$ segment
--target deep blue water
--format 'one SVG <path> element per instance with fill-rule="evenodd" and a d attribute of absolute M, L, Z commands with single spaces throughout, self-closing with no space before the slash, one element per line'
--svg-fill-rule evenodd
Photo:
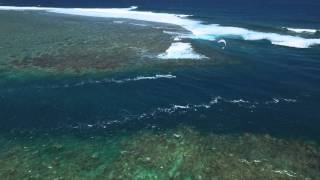
<path fill-rule="evenodd" d="M 271 45 L 265 41 L 253 42 L 228 39 L 228 48 L 224 51 L 209 42 L 200 40 L 193 40 L 193 44 L 200 50 L 209 52 L 214 49 L 235 58 L 239 63 L 226 64 L 215 67 L 179 68 L 171 72 L 178 78 L 169 80 L 165 79 L 129 82 L 124 84 L 89 84 L 79 87 L 51 89 L 35 89 L 34 84 L 26 85 L 14 85 L 0 88 L 0 119 L 2 128 L 8 130 L 19 128 L 24 129 L 57 129 L 82 125 L 85 130 L 89 124 L 101 129 L 106 122 L 121 121 L 110 128 L 133 128 L 149 126 L 170 127 L 180 123 L 190 124 L 201 128 L 218 132 L 246 132 L 269 133 L 278 135 L 320 138 L 320 112 L 320 46 L 304 49 L 300 49 Z M 217 23 L 225 25 L 237 26 L 270 31 L 283 26 L 287 27 L 308 28 L 320 29 L 320 1 L 313 0 L 305 1 L 280 0 L 258 1 L 250 0 L 238 1 L 234 0 L 194 1 L 189 0 L 173 1 L 96 1 L 5 1 L 1 0 L 0 5 L 67 7 L 128 7 L 133 5 L 138 6 L 139 10 L 191 14 L 197 19 L 209 23 Z M 61 81 L 32 82 L 44 86 L 49 86 L 53 83 L 63 84 L 79 81 L 73 78 Z M 188 110 L 181 108 L 170 114 L 159 109 L 174 108 L 174 105 L 188 105 L 193 107 Z M 210 108 L 199 107 L 216 99 L 218 103 L 212 103 Z M 125 77 L 135 77 L 140 72 L 136 72 L 131 74 L 119 75 Z M 145 118 L 139 118 L 144 114 Z"/>

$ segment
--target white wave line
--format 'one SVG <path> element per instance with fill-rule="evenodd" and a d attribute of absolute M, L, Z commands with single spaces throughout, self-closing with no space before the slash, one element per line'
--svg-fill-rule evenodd
<path fill-rule="evenodd" d="M 148 80 L 165 79 L 172 79 L 177 77 L 174 75 L 168 74 L 164 75 L 158 74 L 154 76 L 138 76 L 133 78 L 119 79 L 121 80 L 111 79 L 107 79 L 100 81 L 92 81 L 95 83 L 108 83 L 106 82 L 113 83 L 123 83 L 133 81 Z"/>
<path fill-rule="evenodd" d="M 220 103 L 227 103 L 234 104 L 240 107 L 246 108 L 251 110 L 257 108 L 258 105 L 262 105 L 264 104 L 266 105 L 277 104 L 281 102 L 288 103 L 296 103 L 297 101 L 296 99 L 280 98 L 273 98 L 272 100 L 268 101 L 260 102 L 245 100 L 241 98 L 239 99 L 235 99 L 231 100 L 224 98 L 220 96 L 219 96 L 212 98 L 208 103 L 198 104 L 193 104 L 179 105 L 175 104 L 170 106 L 170 107 L 163 108 L 159 107 L 154 110 L 150 113 L 144 113 L 140 115 L 138 119 L 154 117 L 156 115 L 160 113 L 164 113 L 171 114 L 178 112 L 181 113 L 185 113 L 189 111 L 198 111 L 202 109 L 209 109 L 216 105 Z"/>
<path fill-rule="evenodd" d="M 269 40 L 272 44 L 277 45 L 298 48 L 308 48 L 312 46 L 320 44 L 320 39 L 313 38 L 311 39 L 296 36 L 267 32 L 262 32 L 251 30 L 245 28 L 228 26 L 223 26 L 216 24 L 205 24 L 198 20 L 188 19 L 188 15 L 175 14 L 163 13 L 158 13 L 146 11 L 136 11 L 137 7 L 123 8 L 59 8 L 37 7 L 27 7 L 5 6 L 0 6 L 0 10 L 9 10 L 22 11 L 29 10 L 44 11 L 63 14 L 97 17 L 115 18 L 119 18 L 139 20 L 153 22 L 170 24 L 177 25 L 191 32 L 189 39 L 190 38 L 208 40 L 215 40 L 222 37 L 237 38 L 241 38 L 245 40 L 255 41 L 258 40 Z"/>
<path fill-rule="evenodd" d="M 240 107 L 251 109 L 256 108 L 256 105 L 271 105 L 267 102 L 273 102 L 273 104 L 277 104 L 281 102 L 288 103 L 296 103 L 297 101 L 296 99 L 282 98 L 274 98 L 269 101 L 260 102 L 245 100 L 241 98 L 239 99 L 227 99 L 220 96 L 213 97 L 208 103 L 199 104 L 195 104 L 179 105 L 175 104 L 165 108 L 161 107 L 156 108 L 148 113 L 147 112 L 136 115 L 131 114 L 130 116 L 126 115 L 118 120 L 108 120 L 96 123 L 97 124 L 82 124 L 72 125 L 71 128 L 76 129 L 82 128 L 86 129 L 95 128 L 107 128 L 111 126 L 123 124 L 132 120 L 141 120 L 147 118 L 153 118 L 160 114 L 164 113 L 166 114 L 181 113 L 183 114 L 192 111 L 196 112 L 197 111 L 209 109 L 216 105 L 220 103 L 228 103 L 237 105 Z M 241 162 L 246 163 L 260 163 L 262 160 L 255 160 L 251 162 L 244 159 L 240 159 Z M 285 173 L 288 175 L 286 171 L 281 172 L 279 171 L 273 171 L 276 173 Z"/>
<path fill-rule="evenodd" d="M 298 102 L 297 101 L 296 99 L 284 98 L 272 98 L 272 100 L 264 102 L 266 103 L 264 104 L 268 104 L 266 105 L 271 104 L 277 104 L 281 102 L 294 103 Z"/>
<path fill-rule="evenodd" d="M 292 28 L 282 27 L 285 29 L 289 31 L 291 31 L 297 33 L 309 33 L 313 34 L 317 32 L 319 30 L 315 29 L 308 29 L 304 28 L 306 29 L 300 28 Z"/>
<path fill-rule="evenodd" d="M 167 79 L 173 79 L 177 77 L 175 75 L 167 74 L 157 74 L 153 76 L 138 76 L 133 78 L 117 79 L 110 79 L 96 80 L 92 80 L 82 81 L 77 83 L 73 83 L 61 85 L 53 85 L 49 87 L 53 89 L 60 88 L 66 88 L 83 86 L 89 84 L 95 84 L 112 83 L 123 84 L 123 83 L 135 81 L 148 80 Z M 36 88 L 49 88 L 47 87 L 39 86 Z"/>
<path fill-rule="evenodd" d="M 286 170 L 272 170 L 273 172 L 278 174 L 290 176 L 288 177 L 296 177 L 297 175 L 298 174 L 292 171 Z"/>

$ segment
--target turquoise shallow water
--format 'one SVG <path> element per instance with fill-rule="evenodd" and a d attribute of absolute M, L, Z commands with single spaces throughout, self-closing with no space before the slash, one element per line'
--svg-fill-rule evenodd
<path fill-rule="evenodd" d="M 175 40 L 175 35 L 169 32 L 187 33 L 185 29 L 174 25 L 133 20 L 75 16 L 35 11 L 0 11 L 1 28 L 0 57 L 0 121 L 1 127 L 0 176 L 10 179 L 38 179 L 49 178 L 68 179 L 72 177 L 76 179 L 126 179 L 130 178 L 143 179 L 178 179 L 182 178 L 203 179 L 214 177 L 218 179 L 262 179 L 267 176 L 277 179 L 315 179 L 319 177 L 319 100 L 320 96 L 319 45 L 303 49 L 273 45 L 267 40 L 247 41 L 240 38 L 226 37 L 227 47 L 214 41 L 186 38 L 178 42 L 191 44 L 194 52 L 208 57 L 203 59 L 160 59 L 158 55 L 166 52 Z M 150 6 L 142 6 L 137 10 L 154 10 L 165 12 L 195 14 L 194 19 L 199 19 L 209 23 L 218 23 L 243 27 L 258 31 L 278 33 L 306 38 L 319 38 L 319 32 L 312 34 L 305 33 L 299 34 L 282 29 L 281 26 L 289 26 L 311 28 L 318 28 L 317 18 L 309 18 L 307 23 L 297 20 L 296 25 L 290 17 L 282 16 L 276 21 L 271 17 L 266 22 L 262 21 L 263 12 L 253 21 L 239 18 L 234 14 L 229 14 L 230 18 L 225 19 L 223 11 L 210 14 L 190 8 L 157 8 Z M 313 17 L 317 14 L 305 14 L 309 17 Z"/>

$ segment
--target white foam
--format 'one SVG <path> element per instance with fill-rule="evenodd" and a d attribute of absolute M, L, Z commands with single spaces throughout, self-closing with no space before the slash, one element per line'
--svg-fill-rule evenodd
<path fill-rule="evenodd" d="M 249 101 L 241 99 L 237 99 L 229 101 L 231 103 L 239 104 L 240 103 L 251 103 Z"/>
<path fill-rule="evenodd" d="M 147 27 L 148 25 L 147 24 L 137 23 L 129 23 L 129 24 L 137 26 Z"/>
<path fill-rule="evenodd" d="M 155 109 L 148 113 L 145 113 L 138 115 L 138 119 L 148 118 L 157 116 L 158 114 L 165 113 L 169 114 L 178 113 L 186 113 L 192 111 L 198 111 L 210 109 L 219 104 L 219 103 L 228 104 L 232 104 L 236 105 L 241 108 L 245 108 L 249 110 L 252 112 L 257 108 L 261 107 L 263 105 L 268 105 L 282 103 L 295 103 L 298 101 L 294 99 L 276 98 L 271 99 L 273 100 L 259 102 L 255 101 L 251 101 L 240 98 L 241 99 L 232 99 L 224 98 L 220 96 L 217 96 L 213 98 L 208 102 L 199 104 L 184 104 L 186 105 L 173 104 L 169 106 L 165 107 L 159 107 Z M 257 161 L 252 161 L 255 163 L 259 163 L 259 160 L 255 160 Z"/>
<path fill-rule="evenodd" d="M 290 176 L 288 177 L 297 177 L 297 173 L 293 172 L 294 171 L 284 170 L 273 170 L 273 172 L 278 174 Z"/>
<path fill-rule="evenodd" d="M 317 32 L 317 30 L 315 29 L 306 29 L 292 28 L 287 28 L 283 27 L 286 29 L 293 32 L 300 33 L 312 33 L 313 34 Z"/>
<path fill-rule="evenodd" d="M 163 59 L 202 59 L 207 58 L 206 56 L 196 53 L 193 49 L 190 43 L 174 42 L 176 43 L 172 43 L 170 47 L 166 50 L 166 52 L 159 55 L 158 54 L 158 58 Z"/>
<path fill-rule="evenodd" d="M 222 39 L 221 39 L 217 42 L 219 43 L 223 43 L 225 45 L 221 48 L 224 49 L 226 49 L 224 48 L 228 45 L 227 44 L 226 40 Z"/>
<path fill-rule="evenodd" d="M 273 104 L 277 104 L 282 102 L 289 103 L 295 103 L 298 101 L 296 99 L 286 98 L 278 98 L 274 97 L 274 98 L 271 99 L 273 100 L 267 101 L 264 103 L 268 105 Z"/>
<path fill-rule="evenodd" d="M 84 86 L 90 84 L 101 84 L 112 83 L 121 84 L 134 81 L 148 80 L 167 79 L 173 79 L 177 77 L 175 75 L 167 74 L 157 74 L 153 76 L 138 76 L 133 78 L 117 79 L 111 79 L 93 80 L 88 80 L 75 83 L 72 83 L 60 85 L 53 85 L 48 88 L 50 88 L 54 89 L 61 88 L 68 88 Z M 38 86 L 39 89 L 47 88 L 49 87 L 43 86 Z"/>
<path fill-rule="evenodd" d="M 174 37 L 174 41 L 180 41 L 183 40 L 179 37 Z"/>
<path fill-rule="evenodd" d="M 222 37 L 237 38 L 241 38 L 245 40 L 249 40 L 253 41 L 258 40 L 269 40 L 272 44 L 290 47 L 301 48 L 306 48 L 310 47 L 314 45 L 319 45 L 320 43 L 320 39 L 309 39 L 301 37 L 288 35 L 282 35 L 282 34 L 262 32 L 254 31 L 243 28 L 235 27 L 231 27 L 216 25 L 204 25 L 200 24 L 198 27 L 194 28 L 192 32 L 195 36 L 194 38 L 211 40 L 215 40 L 218 38 Z"/>
<path fill-rule="evenodd" d="M 176 76 L 170 74 L 164 75 L 158 74 L 154 76 L 139 76 L 131 79 L 131 78 L 124 79 L 123 82 L 133 81 L 146 80 L 150 80 L 159 79 L 163 78 L 168 79 L 176 78 Z"/>
<path fill-rule="evenodd" d="M 133 10 L 138 9 L 138 6 L 130 6 L 129 10 Z"/>
<path fill-rule="evenodd" d="M 171 79 L 176 78 L 176 76 L 169 74 L 163 74 L 165 75 L 159 74 L 157 74 L 153 76 L 138 76 L 133 78 L 119 79 L 108 79 L 92 81 L 83 82 L 72 85 L 70 86 L 72 87 L 77 86 L 81 86 L 87 84 L 93 84 L 110 83 L 124 83 L 133 81 L 148 80 L 165 79 Z"/>
<path fill-rule="evenodd" d="M 291 47 L 300 48 L 307 48 L 316 45 L 320 45 L 320 39 L 309 39 L 296 36 L 278 34 L 274 33 L 261 32 L 250 30 L 243 28 L 227 26 L 221 26 L 217 24 L 204 24 L 200 21 L 188 19 L 189 15 L 184 15 L 164 13 L 158 13 L 143 11 L 136 11 L 137 7 L 134 6 L 129 8 L 58 8 L 36 7 L 26 7 L 4 6 L 0 6 L 0 10 L 31 10 L 44 11 L 64 14 L 75 15 L 98 17 L 117 18 L 122 18 L 131 19 L 154 22 L 178 25 L 188 30 L 192 33 L 189 38 L 193 38 L 207 40 L 214 40 L 218 38 L 224 37 L 235 38 L 241 38 L 245 40 L 269 40 L 272 44 Z"/>

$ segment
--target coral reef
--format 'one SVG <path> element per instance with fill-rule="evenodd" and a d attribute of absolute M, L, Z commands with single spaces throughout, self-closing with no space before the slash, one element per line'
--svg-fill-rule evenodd
<path fill-rule="evenodd" d="M 205 133 L 185 126 L 181 126 L 176 129 L 166 130 L 143 130 L 133 133 L 126 133 L 121 135 L 84 137 L 65 136 L 53 137 L 48 136 L 35 138 L 22 138 L 11 139 L 1 138 L 2 148 L 0 155 L 0 176 L 9 179 L 19 179 L 23 178 L 36 179 L 317 179 L 320 175 L 320 157 L 319 146 L 315 143 L 291 139 L 285 139 L 275 138 L 268 135 L 240 134 L 223 134 Z"/>

